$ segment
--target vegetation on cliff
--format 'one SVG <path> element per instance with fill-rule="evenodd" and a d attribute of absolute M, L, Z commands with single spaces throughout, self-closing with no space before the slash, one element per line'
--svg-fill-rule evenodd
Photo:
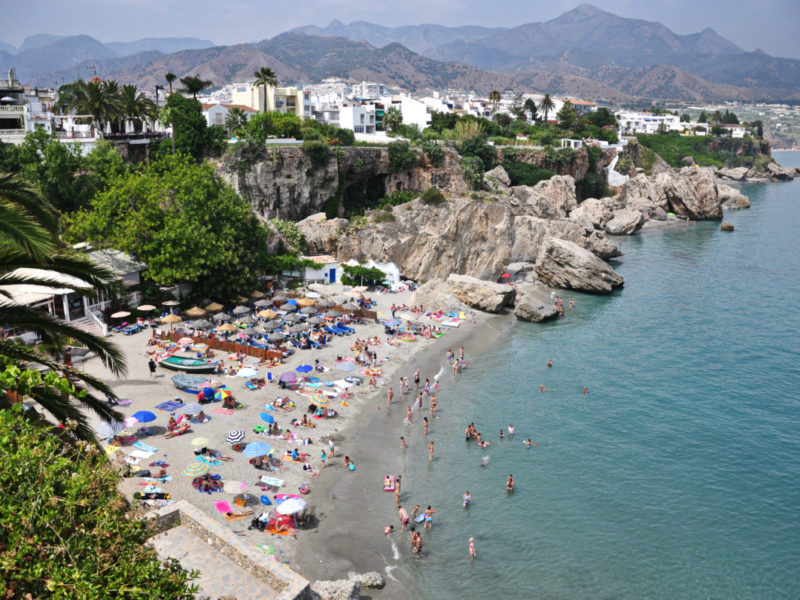
<path fill-rule="evenodd" d="M 670 133 L 636 136 L 640 145 L 651 150 L 662 157 L 671 166 L 677 168 L 685 166 L 681 159 L 690 155 L 699 166 L 735 167 L 742 166 L 763 166 L 771 161 L 768 144 L 746 137 L 742 139 L 733 139 L 729 137 L 703 136 L 684 136 L 675 131 Z"/>

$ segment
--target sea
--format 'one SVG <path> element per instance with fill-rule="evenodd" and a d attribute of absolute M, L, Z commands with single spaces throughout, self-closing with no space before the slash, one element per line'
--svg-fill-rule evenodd
<path fill-rule="evenodd" d="M 415 412 L 415 426 L 401 426 L 399 410 L 389 445 L 403 479 L 403 505 L 435 509 L 433 529 L 422 530 L 424 559 L 411 558 L 407 536 L 377 532 L 378 524 L 398 524 L 393 497 L 364 508 L 355 496 L 348 500 L 372 531 L 350 549 L 345 534 L 333 541 L 344 552 L 367 553 L 390 574 L 387 589 L 375 598 L 476 599 L 800 599 L 800 179 L 790 183 L 751 184 L 740 187 L 753 200 L 751 209 L 725 212 L 736 231 L 721 232 L 719 221 L 671 225 L 619 240 L 625 254 L 612 264 L 625 279 L 624 289 L 607 296 L 565 293 L 576 305 L 564 318 L 543 324 L 522 323 L 508 317 L 491 320 L 492 337 L 465 345 L 468 368 L 455 378 L 449 369 L 440 372 L 439 410 L 425 438 Z M 464 429 L 472 421 L 491 445 L 485 448 L 464 441 Z M 780 164 L 800 167 L 800 153 L 775 153 Z M 441 356 L 423 365 L 423 379 L 440 370 Z M 427 442 L 435 440 L 435 459 L 429 463 Z M 510 473 L 517 483 L 513 494 L 504 486 Z M 469 559 L 469 538 L 474 538 L 477 559 Z M 407 437 L 409 449 L 399 450 L 398 435 Z M 462 495 L 468 490 L 473 502 L 463 509 Z M 511 440 L 506 431 L 512 423 L 516 432 Z"/>

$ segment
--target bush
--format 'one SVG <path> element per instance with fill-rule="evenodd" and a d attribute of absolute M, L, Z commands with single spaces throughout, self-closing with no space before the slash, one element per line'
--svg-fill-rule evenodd
<path fill-rule="evenodd" d="M 471 189 L 476 190 L 480 189 L 482 186 L 484 169 L 484 165 L 480 158 L 473 156 L 469 156 L 462 158 L 461 165 L 464 178 Z"/>
<path fill-rule="evenodd" d="M 444 163 L 445 157 L 444 151 L 440 145 L 435 143 L 423 143 L 422 148 L 425 156 L 432 166 L 439 167 Z"/>
<path fill-rule="evenodd" d="M 320 165 L 327 163 L 329 155 L 329 147 L 326 142 L 319 140 L 304 140 L 302 147 L 303 151 L 309 156 L 313 163 Z"/>
<path fill-rule="evenodd" d="M 393 213 L 389 210 L 377 210 L 372 213 L 372 221 L 375 223 L 393 222 L 397 220 Z"/>
<path fill-rule="evenodd" d="M 335 132 L 335 136 L 336 138 L 342 146 L 353 146 L 355 143 L 355 135 L 353 131 L 347 129 L 337 128 Z"/>
<path fill-rule="evenodd" d="M 381 198 L 378 203 L 379 208 L 385 209 L 389 207 L 402 205 L 412 201 L 418 196 L 417 192 L 410 190 L 399 190 L 392 193 L 390 196 Z"/>
<path fill-rule="evenodd" d="M 395 141 L 388 144 L 389 164 L 389 171 L 396 172 L 407 171 L 416 166 L 418 160 L 416 152 L 410 149 L 408 142 L 404 141 Z"/>
<path fill-rule="evenodd" d="M 318 129 L 309 127 L 305 127 L 301 130 L 301 134 L 304 141 L 323 140 L 323 135 Z"/>
<path fill-rule="evenodd" d="M 528 163 L 517 161 L 506 163 L 503 166 L 509 177 L 512 186 L 522 185 L 533 186 L 541 181 L 550 179 L 554 175 L 553 171 L 547 170 Z"/>
<path fill-rule="evenodd" d="M 504 164 L 507 163 L 515 162 L 517 158 L 517 152 L 515 148 L 511 147 L 504 147 L 501 152 L 502 157 L 502 161 Z"/>
<path fill-rule="evenodd" d="M 295 223 L 274 218 L 270 220 L 285 239 L 296 248 L 304 252 L 307 248 L 305 236 L 300 230 Z"/>
<path fill-rule="evenodd" d="M 413 141 L 419 140 L 422 135 L 418 125 L 414 124 L 400 124 L 394 130 L 398 135 Z"/>
<path fill-rule="evenodd" d="M 421 195 L 421 199 L 424 204 L 431 205 L 438 205 L 444 203 L 446 199 L 443 193 L 439 190 L 435 188 L 429 188 Z"/>
<path fill-rule="evenodd" d="M 495 164 L 497 156 L 496 149 L 488 144 L 484 136 L 477 136 L 465 140 L 459 146 L 458 151 L 462 157 L 475 157 L 480 159 L 484 170 L 491 169 Z"/>

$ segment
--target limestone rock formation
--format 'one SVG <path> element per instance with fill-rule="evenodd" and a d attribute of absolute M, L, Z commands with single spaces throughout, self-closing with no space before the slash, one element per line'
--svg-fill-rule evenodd
<path fill-rule="evenodd" d="M 718 220 L 722 218 L 722 212 L 713 171 L 707 168 L 696 168 L 684 167 L 676 176 L 664 173 L 657 175 L 655 179 L 656 184 L 662 188 L 671 212 L 679 216 L 687 217 L 692 220 Z"/>
<path fill-rule="evenodd" d="M 620 249 L 601 233 L 596 231 L 591 225 L 582 224 L 570 219 L 554 219 L 550 220 L 525 215 L 515 217 L 514 226 L 514 241 L 511 250 L 511 260 L 515 262 L 534 262 L 545 238 L 552 236 L 571 241 L 605 259 L 621 255 Z"/>
<path fill-rule="evenodd" d="M 479 279 L 465 275 L 451 274 L 446 280 L 451 294 L 470 307 L 487 312 L 495 313 L 500 312 L 504 307 L 513 303 L 516 291 L 512 286 Z"/>
<path fill-rule="evenodd" d="M 534 262 L 515 262 L 507 265 L 505 270 L 510 276 L 509 281 L 525 283 L 535 283 L 537 280 L 536 271 Z"/>
<path fill-rule="evenodd" d="M 537 266 L 537 273 L 542 282 L 550 286 L 594 292 L 608 293 L 614 289 L 623 285 L 624 281 L 611 267 L 591 252 L 572 242 L 552 237 L 545 239 L 536 262 Z"/>
<path fill-rule="evenodd" d="M 643 174 L 638 174 L 627 182 L 623 187 L 620 194 L 620 200 L 625 206 L 631 198 L 645 198 L 651 200 L 659 207 L 665 211 L 668 211 L 668 203 L 663 188 L 656 184 L 656 176 L 648 177 Z"/>
<path fill-rule="evenodd" d="M 729 232 L 733 232 L 734 230 L 734 226 L 732 223 L 728 222 L 723 222 L 720 227 L 721 231 Z"/>
<path fill-rule="evenodd" d="M 614 218 L 607 222 L 605 227 L 606 233 L 613 235 L 631 235 L 641 229 L 645 219 L 643 214 L 637 210 L 627 207 L 615 213 Z"/>
<path fill-rule="evenodd" d="M 484 174 L 484 188 L 490 191 L 499 192 L 503 192 L 508 191 L 511 186 L 511 182 L 506 170 L 501 166 L 499 165 Z"/>
<path fill-rule="evenodd" d="M 666 212 L 653 201 L 646 198 L 630 198 L 627 203 L 627 208 L 639 211 L 642 214 L 651 219 L 661 221 L 666 220 L 667 217 Z"/>
<path fill-rule="evenodd" d="M 613 218 L 615 211 L 625 206 L 620 200 L 613 198 L 607 197 L 602 199 L 598 199 L 590 198 L 585 200 L 569 213 L 570 219 L 577 221 L 583 217 L 587 218 L 594 228 L 599 229 L 604 229 L 607 222 Z"/>
<path fill-rule="evenodd" d="M 440 309 L 446 312 L 458 312 L 464 310 L 468 307 L 451 293 L 449 286 L 445 281 L 439 278 L 433 278 L 421 285 L 411 296 L 410 303 L 413 306 L 423 306 L 435 311 Z"/>
<path fill-rule="evenodd" d="M 316 213 L 296 223 L 297 226 L 305 236 L 309 254 L 335 254 L 337 247 L 339 234 L 346 229 L 348 225 L 348 220 L 343 218 L 327 219 L 325 213 Z"/>
<path fill-rule="evenodd" d="M 718 177 L 737 181 L 741 181 L 746 179 L 748 171 L 748 167 L 738 167 L 734 168 L 725 168 L 719 169 L 716 173 Z"/>
<path fill-rule="evenodd" d="M 373 589 L 382 589 L 385 585 L 385 581 L 379 572 L 374 571 L 360 574 L 353 572 L 348 572 L 348 579 L 354 579 L 358 581 L 362 588 Z"/>
<path fill-rule="evenodd" d="M 557 316 L 558 312 L 549 289 L 543 286 L 532 286 L 530 285 L 525 287 L 521 295 L 517 297 L 515 304 L 514 311 L 515 316 L 519 319 L 534 322 L 540 322 Z"/>
<path fill-rule="evenodd" d="M 546 200 L 559 212 L 559 216 L 564 217 L 568 216 L 571 210 L 577 207 L 577 202 L 575 186 L 575 181 L 570 175 L 559 176 L 557 175 L 547 180 L 538 182 L 533 188 L 534 191 Z"/>
<path fill-rule="evenodd" d="M 723 208 L 728 209 L 736 209 L 749 208 L 751 205 L 749 198 L 741 194 L 740 191 L 733 187 L 722 183 L 717 184 L 718 191 Z"/>
<path fill-rule="evenodd" d="M 354 578 L 329 581 L 317 581 L 312 583 L 310 587 L 314 600 L 360 600 L 361 596 L 361 586 L 359 581 Z"/>
<path fill-rule="evenodd" d="M 767 172 L 772 180 L 777 181 L 788 181 L 794 179 L 796 172 L 794 168 L 785 168 L 774 162 L 770 162 L 766 168 Z"/>

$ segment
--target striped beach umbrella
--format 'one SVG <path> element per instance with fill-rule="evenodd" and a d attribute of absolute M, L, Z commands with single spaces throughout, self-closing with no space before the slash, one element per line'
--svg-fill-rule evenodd
<path fill-rule="evenodd" d="M 191 416 L 196 415 L 203 411 L 203 407 L 199 403 L 191 403 L 186 405 L 181 411 L 183 414 Z"/>
<path fill-rule="evenodd" d="M 241 429 L 235 429 L 228 432 L 225 438 L 226 443 L 233 445 L 242 442 L 245 438 L 245 431 Z"/>
<path fill-rule="evenodd" d="M 231 390 L 227 388 L 224 388 L 217 390 L 214 395 L 215 400 L 223 400 L 231 396 Z"/>
<path fill-rule="evenodd" d="M 318 392 L 313 394 L 311 398 L 311 403 L 321 408 L 326 408 L 330 403 L 330 398 L 321 393 Z"/>
<path fill-rule="evenodd" d="M 190 477 L 198 477 L 207 474 L 210 470 L 210 466 L 206 463 L 195 461 L 183 469 L 183 475 Z"/>

